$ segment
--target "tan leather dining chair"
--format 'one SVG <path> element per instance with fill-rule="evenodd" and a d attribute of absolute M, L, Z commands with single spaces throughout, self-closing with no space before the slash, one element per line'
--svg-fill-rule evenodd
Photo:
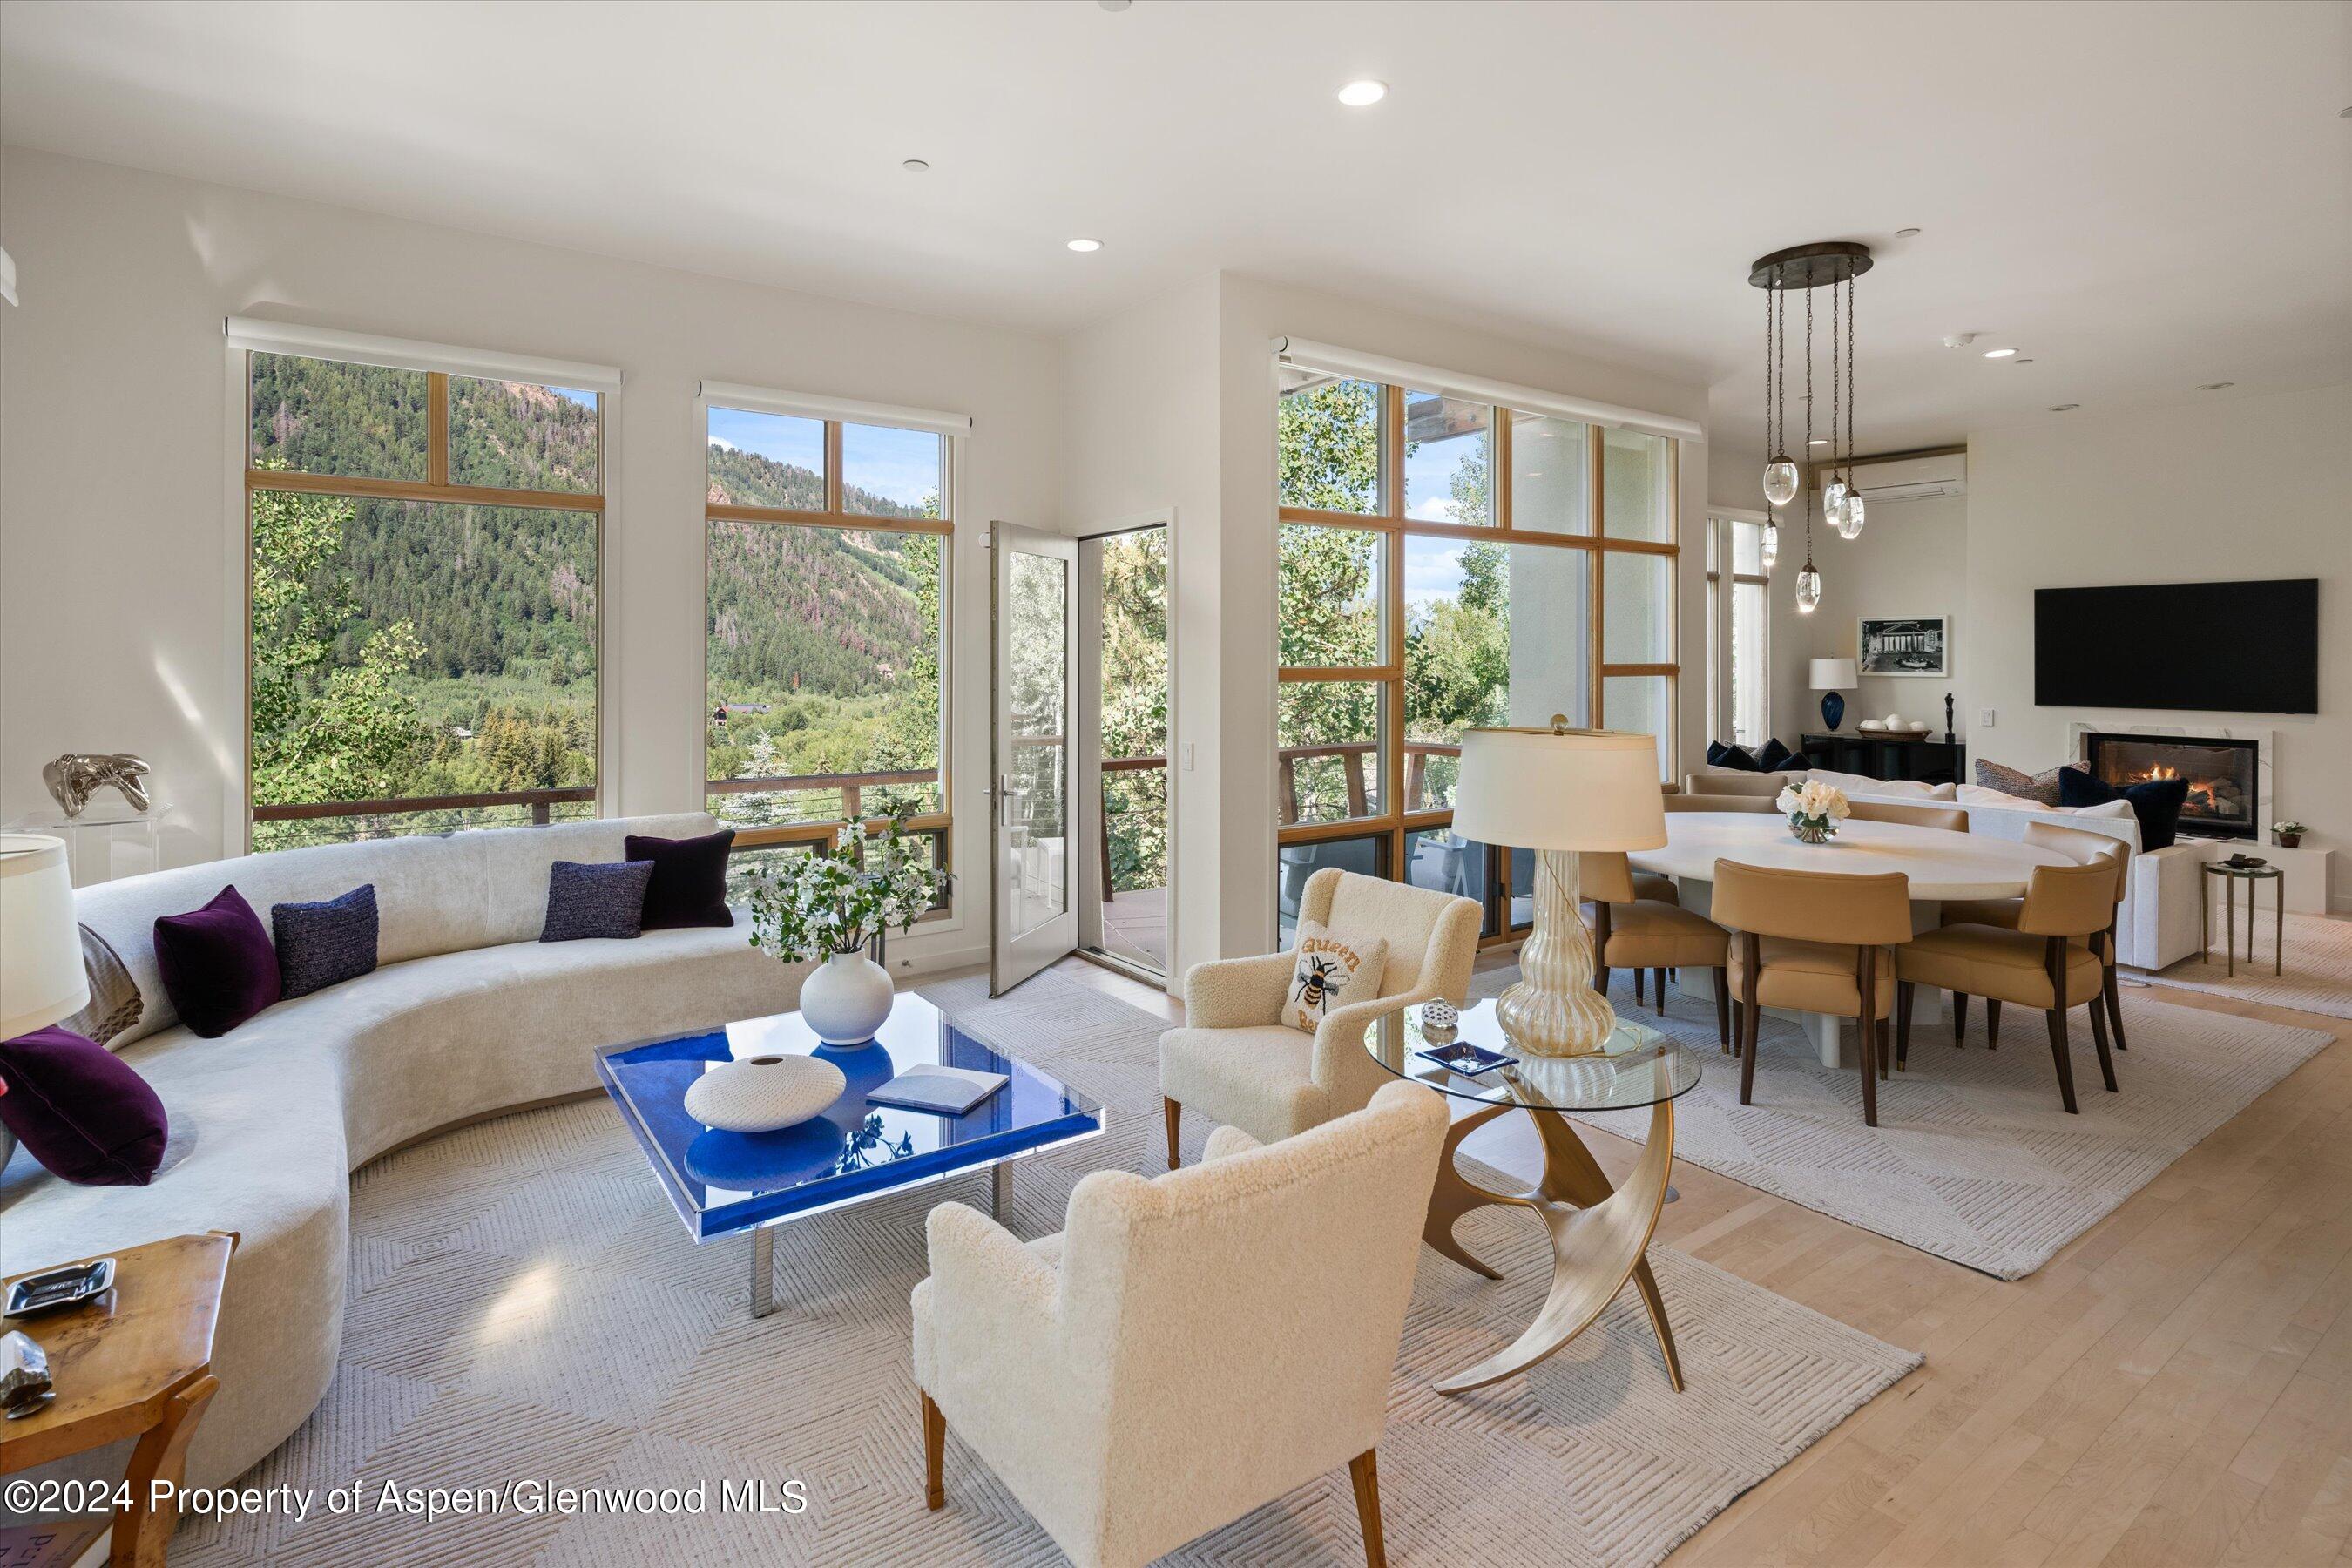
<path fill-rule="evenodd" d="M 1718 860 L 1712 903 L 1713 918 L 1740 934 L 1729 950 L 1728 979 L 1738 1006 L 1741 1105 L 1751 1104 L 1761 1006 L 1773 1006 L 1856 1020 L 1865 1123 L 1876 1126 L 1876 1081 L 1885 1071 L 1887 1022 L 1895 1004 L 1896 968 L 1888 952 L 1912 940 L 1908 879 L 1902 872 L 1858 875 L 1773 868 Z"/>
<path fill-rule="evenodd" d="M 1781 788 L 1791 783 L 1801 784 L 1805 776 L 1802 772 L 1779 773 L 1688 773 L 1684 780 L 1685 793 L 1696 795 L 1762 797 L 1769 800 L 1776 797 Z"/>
<path fill-rule="evenodd" d="M 1876 801 L 1851 801 L 1850 807 L 1852 817 L 1856 820 L 1900 824 L 1958 832 L 1969 831 L 1969 816 L 1966 809 L 1950 806 Z"/>
<path fill-rule="evenodd" d="M 2104 964 L 2084 939 L 2104 931 L 2114 918 L 2114 867 L 2102 859 L 2090 864 L 2035 867 L 2013 931 L 1989 924 L 1951 925 L 1916 937 L 1898 956 L 1899 991 L 1896 1050 L 1898 1066 L 1907 1058 L 1908 1005 L 1913 986 L 1923 984 L 1996 1001 L 2010 1001 L 2044 1010 L 2064 1110 L 2077 1112 L 2066 1021 L 2071 1006 L 2087 1005 L 2105 1089 L 2117 1089 L 2104 1017 Z"/>
<path fill-rule="evenodd" d="M 1669 904 L 1639 896 L 1637 882 L 1622 852 L 1583 852 L 1579 858 L 1580 889 L 1591 906 L 1591 933 L 1595 956 L 1594 990 L 1606 994 L 1612 968 L 1628 968 L 1638 977 L 1648 969 L 1656 994 L 1655 1011 L 1664 1015 L 1666 976 L 1669 969 L 1703 968 L 1714 971 L 1719 1046 L 1727 1052 L 1730 1040 L 1727 975 L 1727 933 L 1707 919 Z"/>
<path fill-rule="evenodd" d="M 2116 921 L 2128 887 L 2130 847 L 2126 840 L 2087 830 L 2038 822 L 2026 825 L 2022 837 L 2024 843 L 2061 852 L 2078 863 L 2105 862 L 2115 871 L 2115 903 L 2105 931 L 2080 940 L 2101 957 L 2103 1005 L 2115 1048 L 2127 1049 L 2116 975 Z M 1942 906 L 1940 925 L 1984 924 L 2016 931 L 2023 902 L 2021 896 L 2004 899 L 1949 901 Z M 1988 1047 L 1997 1048 L 2000 1026 L 1999 1003 L 1987 999 Z M 1968 997 L 1954 994 L 1954 1044 L 1961 1044 Z"/>

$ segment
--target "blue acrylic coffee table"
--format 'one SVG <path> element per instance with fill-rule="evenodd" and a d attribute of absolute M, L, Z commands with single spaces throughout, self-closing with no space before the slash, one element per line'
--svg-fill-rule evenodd
<path fill-rule="evenodd" d="M 730 1024 L 719 1030 L 603 1051 L 597 1057 L 598 1075 L 697 1244 L 748 1230 L 752 1237 L 751 1309 L 755 1317 L 773 1311 L 773 1226 L 982 1169 L 992 1173 L 992 1209 L 1001 1220 L 1008 1205 L 1012 1159 L 1102 1133 L 1106 1120 L 1100 1104 L 1033 1066 L 983 1046 L 923 997 L 901 993 L 874 1043 L 847 1050 L 823 1046 L 796 1012 Z M 712 1066 L 731 1058 L 784 1053 L 816 1055 L 841 1068 L 848 1087 L 831 1110 L 810 1121 L 772 1133 L 738 1133 L 709 1129 L 687 1115 L 682 1103 L 687 1088 Z M 1005 1074 L 1009 1082 L 961 1118 L 869 1104 L 866 1094 L 901 1071 L 928 1063 Z"/>

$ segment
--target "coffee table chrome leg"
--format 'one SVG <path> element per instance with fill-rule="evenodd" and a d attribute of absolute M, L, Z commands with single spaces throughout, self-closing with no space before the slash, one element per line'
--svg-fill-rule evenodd
<path fill-rule="evenodd" d="M 774 1310 L 773 1278 L 773 1226 L 761 1226 L 754 1228 L 751 1235 L 751 1310 L 754 1319 L 770 1315 Z"/>
<path fill-rule="evenodd" d="M 1012 1207 L 1013 1166 L 1010 1161 L 999 1161 L 991 1169 L 991 1188 L 992 1217 L 1003 1224 Z"/>

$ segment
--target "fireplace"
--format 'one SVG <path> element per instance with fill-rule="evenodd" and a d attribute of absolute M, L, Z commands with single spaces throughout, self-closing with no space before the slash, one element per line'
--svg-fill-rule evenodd
<path fill-rule="evenodd" d="M 2159 779 L 2187 778 L 2189 787 L 2179 822 L 2182 832 L 2216 837 L 2259 838 L 2259 743 L 2253 740 L 2093 731 L 2083 736 L 2086 771 L 2115 787 Z"/>

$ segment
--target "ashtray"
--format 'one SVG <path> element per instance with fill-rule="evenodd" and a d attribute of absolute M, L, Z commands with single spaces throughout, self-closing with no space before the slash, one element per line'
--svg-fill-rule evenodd
<path fill-rule="evenodd" d="M 2260 868 L 2267 865 L 2266 859 L 2262 858 L 2249 857 L 2240 854 L 2234 854 L 2222 863 L 2232 868 L 2247 869 Z"/>
<path fill-rule="evenodd" d="M 1462 1076 L 1475 1077 L 1501 1067 L 1516 1064 L 1519 1058 L 1484 1048 L 1468 1042 L 1419 1050 L 1414 1054 Z"/>
<path fill-rule="evenodd" d="M 9 1286 L 3 1315 L 9 1317 L 30 1316 L 71 1306 L 107 1291 L 114 1284 L 115 1260 L 110 1258 L 25 1276 Z"/>

